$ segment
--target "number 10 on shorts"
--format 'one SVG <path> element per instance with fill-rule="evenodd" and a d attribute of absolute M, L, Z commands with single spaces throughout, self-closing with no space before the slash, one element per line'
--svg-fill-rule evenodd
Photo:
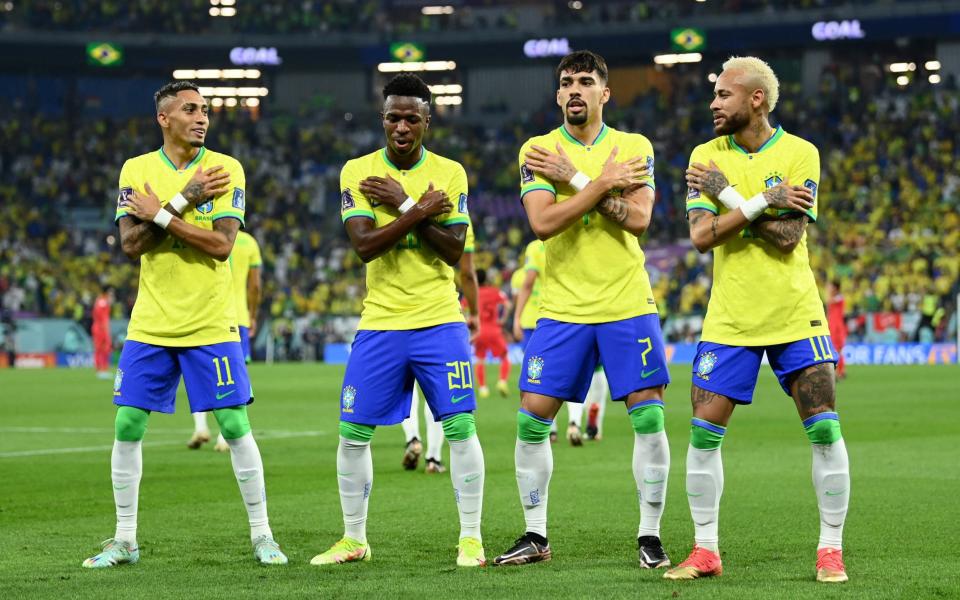
<path fill-rule="evenodd" d="M 225 356 L 221 358 L 212 358 L 216 370 L 217 380 L 217 388 L 226 385 L 232 385 L 236 382 L 232 379 L 232 375 L 228 357 Z M 223 370 L 226 374 L 227 379 L 225 382 L 223 379 L 220 361 L 222 360 L 223 366 Z"/>
<path fill-rule="evenodd" d="M 452 369 L 448 374 L 448 386 L 450 390 L 459 389 L 469 389 L 473 387 L 472 378 L 472 364 L 468 361 L 452 361 L 444 364 Z"/>

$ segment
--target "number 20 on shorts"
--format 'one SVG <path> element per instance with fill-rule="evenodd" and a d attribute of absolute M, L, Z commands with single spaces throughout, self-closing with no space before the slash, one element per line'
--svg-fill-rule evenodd
<path fill-rule="evenodd" d="M 444 364 L 452 369 L 448 374 L 448 386 L 450 390 L 459 389 L 469 389 L 473 387 L 472 376 L 472 364 L 468 361 L 451 361 Z"/>

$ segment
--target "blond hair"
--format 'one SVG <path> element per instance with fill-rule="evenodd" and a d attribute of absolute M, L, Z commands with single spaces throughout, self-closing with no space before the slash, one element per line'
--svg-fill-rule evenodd
<path fill-rule="evenodd" d="M 773 112 L 779 97 L 779 81 L 771 67 L 764 61 L 756 57 L 749 56 L 743 57 L 734 56 L 728 59 L 722 66 L 724 71 L 731 70 L 736 70 L 743 73 L 740 83 L 752 91 L 760 88 L 764 93 L 769 112 Z"/>

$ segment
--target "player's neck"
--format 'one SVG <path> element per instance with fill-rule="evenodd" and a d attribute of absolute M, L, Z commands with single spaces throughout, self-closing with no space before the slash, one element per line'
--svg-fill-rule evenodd
<path fill-rule="evenodd" d="M 164 154 L 174 165 L 178 169 L 182 169 L 188 165 L 197 155 L 201 149 L 190 145 L 179 146 L 165 141 L 162 148 Z"/>
<path fill-rule="evenodd" d="M 762 117 L 753 121 L 750 125 L 734 134 L 734 139 L 739 146 L 751 153 L 755 153 L 774 135 L 775 131 L 771 126 L 766 117 Z"/>
<path fill-rule="evenodd" d="M 569 134 L 584 145 L 592 145 L 598 136 L 603 126 L 603 120 L 598 118 L 595 122 L 589 121 L 581 125 L 573 125 L 565 121 L 563 126 Z"/>
<path fill-rule="evenodd" d="M 400 170 L 408 170 L 418 163 L 422 157 L 424 150 L 421 144 L 416 151 L 401 155 L 396 153 L 388 146 L 386 149 L 386 154 L 391 163 Z"/>

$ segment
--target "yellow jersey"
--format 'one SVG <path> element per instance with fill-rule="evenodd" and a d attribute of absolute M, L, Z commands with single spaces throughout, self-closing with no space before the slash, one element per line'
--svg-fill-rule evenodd
<path fill-rule="evenodd" d="M 545 265 L 545 256 L 544 243 L 539 240 L 534 240 L 527 245 L 525 252 L 524 265 L 516 270 L 511 279 L 511 286 L 516 297 L 522 288 L 528 272 L 532 271 L 537 273 L 531 293 L 520 316 L 520 324 L 523 329 L 534 329 L 539 316 L 540 290 L 543 270 Z"/>
<path fill-rule="evenodd" d="M 468 227 L 466 231 L 464 250 L 463 249 L 464 253 L 474 253 L 476 245 L 475 240 L 475 235 L 473 230 L 472 223 L 468 223 Z"/>
<path fill-rule="evenodd" d="M 173 347 L 194 347 L 239 340 L 230 267 L 227 261 L 219 261 L 169 234 L 161 243 L 141 256 L 138 294 L 128 327 L 127 339 L 155 345 Z M 245 212 L 245 175 L 237 159 L 201 147 L 195 158 L 181 170 L 167 158 L 162 149 L 129 159 L 124 164 L 120 172 L 118 205 L 115 217 L 117 221 L 128 212 L 119 204 L 135 190 L 144 194 L 147 182 L 163 204 L 182 191 L 198 167 L 210 168 L 219 165 L 229 172 L 231 191 L 197 206 L 187 208 L 182 217 L 187 224 L 212 231 L 214 221 L 223 218 L 237 218 L 243 225 Z"/>
<path fill-rule="evenodd" d="M 238 324 L 243 327 L 250 328 L 250 308 L 248 303 L 247 286 L 249 272 L 251 268 L 259 268 L 262 264 L 260 248 L 255 238 L 244 231 L 240 231 L 237 236 L 233 250 L 230 256 L 229 262 L 231 269 L 235 302 L 237 312 Z"/>
<path fill-rule="evenodd" d="M 358 330 L 410 330 L 453 322 L 464 322 L 454 281 L 454 272 L 428 244 L 422 242 L 414 229 L 392 249 L 369 262 L 366 268 L 366 294 Z M 351 218 L 362 217 L 373 219 L 376 227 L 386 226 L 400 216 L 397 209 L 366 198 L 359 190 L 359 182 L 370 176 L 391 177 L 400 182 L 408 196 L 418 200 L 432 182 L 436 189 L 444 190 L 453 206 L 451 213 L 434 218 L 443 226 L 470 225 L 467 205 L 468 185 L 465 171 L 459 163 L 423 149 L 421 159 L 408 170 L 401 170 L 391 163 L 384 149 L 348 161 L 341 170 L 341 217 L 344 222 Z"/>
<path fill-rule="evenodd" d="M 748 227 L 737 237 L 714 249 L 713 282 L 702 334 L 703 341 L 739 346 L 762 346 L 786 343 L 829 334 L 823 306 L 809 262 L 805 231 L 797 247 L 790 254 L 784 255 L 760 238 Z M 689 161 L 708 164 L 712 159 L 744 198 L 750 198 L 783 181 L 805 186 L 813 192 L 815 203 L 806 213 L 812 221 L 816 221 L 819 201 L 817 194 L 820 176 L 819 152 L 812 144 L 779 128 L 756 153 L 749 153 L 737 144 L 732 135 L 717 138 L 694 149 Z M 717 215 L 728 211 L 719 202 L 690 188 L 685 209 L 705 209 Z M 768 209 L 768 215 L 777 216 L 778 210 Z"/>
<path fill-rule="evenodd" d="M 574 323 L 595 323 L 615 321 L 658 312 L 644 265 L 644 256 L 637 237 L 621 228 L 618 224 L 592 210 L 562 232 L 544 241 L 545 262 L 541 277 L 539 317 Z M 559 142 L 578 170 L 595 179 L 601 174 L 604 163 L 614 147 L 618 148 L 618 160 L 623 161 L 636 156 L 645 156 L 650 170 L 643 183 L 654 189 L 653 167 L 654 155 L 651 143 L 642 135 L 622 132 L 604 125 L 591 145 L 584 145 L 569 134 L 563 126 L 527 141 L 520 150 L 521 196 L 535 190 L 545 190 L 554 194 L 557 202 L 564 202 L 577 192 L 570 185 L 554 182 L 526 168 L 525 155 L 533 144 L 553 151 Z"/>

